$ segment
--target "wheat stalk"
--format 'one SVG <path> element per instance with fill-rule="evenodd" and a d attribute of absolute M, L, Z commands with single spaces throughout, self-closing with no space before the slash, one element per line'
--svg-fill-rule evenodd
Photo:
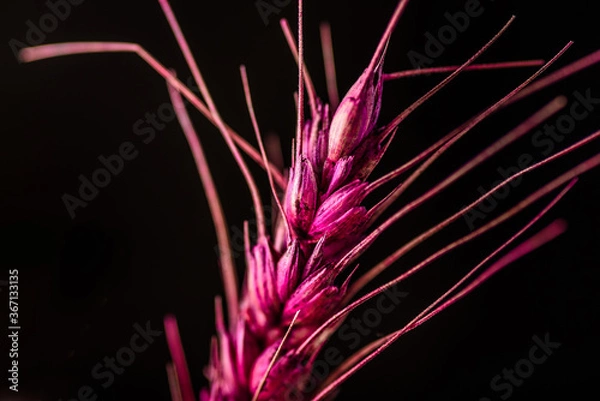
<path fill-rule="evenodd" d="M 245 66 L 239 70 L 258 149 L 254 148 L 223 121 L 167 0 L 159 0 L 204 100 L 199 99 L 166 68 L 138 44 L 109 42 L 52 44 L 25 49 L 20 53 L 23 62 L 79 53 L 129 52 L 139 55 L 166 80 L 174 108 L 196 162 L 215 225 L 219 247 L 227 314 L 219 297 L 215 303 L 217 333 L 212 342 L 211 359 L 205 373 L 210 385 L 199 395 L 202 401 L 241 401 L 309 399 L 315 401 L 332 398 L 342 383 L 396 340 L 464 297 L 503 267 L 561 234 L 566 229 L 562 221 L 554 222 L 525 241 L 520 237 L 561 199 L 573 186 L 577 176 L 600 164 L 599 154 L 551 181 L 488 224 L 442 248 L 395 279 L 358 298 L 362 289 L 403 255 L 462 216 L 504 185 L 597 139 L 598 131 L 568 148 L 513 175 L 463 209 L 413 239 L 356 279 L 356 259 L 389 227 L 561 109 L 567 103 L 563 97 L 556 98 L 416 200 L 405 205 L 381 222 L 383 215 L 419 176 L 455 143 L 493 113 L 600 60 L 598 51 L 535 82 L 569 47 L 571 42 L 545 64 L 539 60 L 484 64 L 474 63 L 508 28 L 514 17 L 463 65 L 383 74 L 387 44 L 409 0 L 400 0 L 367 68 L 339 102 L 329 24 L 321 25 L 329 105 L 321 100 L 304 65 L 303 2 L 298 3 L 298 42 L 285 19 L 280 24 L 298 65 L 297 122 L 290 170 L 284 173 L 269 161 L 254 110 Z M 316 389 L 308 389 L 307 381 L 316 358 L 331 335 L 350 312 L 460 246 L 484 234 L 557 189 L 559 193 L 531 221 L 477 265 L 455 285 L 401 329 L 371 343 L 346 360 Z M 369 178 L 393 139 L 400 124 L 421 105 L 464 71 L 539 66 L 538 70 L 514 90 L 402 166 L 373 181 Z M 251 241 L 249 225 L 244 223 L 246 271 L 242 285 L 238 285 L 226 221 L 201 144 L 185 108 L 183 96 L 219 129 L 241 171 L 251 194 L 257 221 L 256 241 Z M 378 123 L 384 82 L 416 75 L 450 73 L 447 77 L 385 126 Z M 167 366 L 173 400 L 196 401 L 175 317 L 165 317 L 165 327 L 173 362 Z M 273 232 L 268 232 L 261 197 L 241 151 L 265 168 L 278 213 Z M 369 210 L 362 202 L 377 189 L 413 169 L 412 173 Z M 505 252 L 517 240 L 519 245 Z M 304 115 L 308 103 L 309 117 Z"/>

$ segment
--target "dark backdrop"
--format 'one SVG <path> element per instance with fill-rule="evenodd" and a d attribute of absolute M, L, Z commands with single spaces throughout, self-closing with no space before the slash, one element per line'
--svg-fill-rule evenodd
<path fill-rule="evenodd" d="M 8 42 L 13 38 L 24 42 L 28 19 L 36 24 L 49 10 L 44 1 L 8 0 L 1 6 L 2 70 L 2 143 L 0 147 L 2 260 L 6 269 L 20 269 L 20 393 L 9 392 L 2 373 L 2 400 L 63 400 L 75 398 L 80 387 L 91 384 L 101 400 L 169 400 L 165 364 L 169 358 L 164 336 L 160 336 L 105 390 L 90 375 L 92 367 L 128 344 L 136 323 L 159 329 L 165 312 L 177 315 L 196 389 L 205 384 L 202 374 L 213 329 L 213 296 L 222 293 L 210 216 L 192 158 L 177 122 L 170 122 L 147 143 L 133 132 L 134 123 L 169 100 L 163 81 L 135 56 L 126 54 L 69 57 L 25 65 L 17 63 Z M 466 299 L 400 341 L 344 385 L 340 399 L 468 400 L 501 399 L 489 386 L 493 377 L 527 357 L 536 335 L 562 344 L 511 396 L 511 400 L 576 399 L 596 390 L 598 352 L 597 335 L 600 198 L 598 170 L 588 173 L 536 229 L 560 217 L 569 221 L 567 234 L 509 267 Z M 173 6 L 225 120 L 252 141 L 238 70 L 239 63 L 247 65 L 261 129 L 281 134 L 286 161 L 294 124 L 293 92 L 296 82 L 295 66 L 273 14 L 266 26 L 252 1 L 173 1 Z M 505 36 L 482 57 L 482 61 L 550 58 L 570 39 L 576 43 L 556 65 L 561 66 L 600 48 L 595 2 L 588 0 L 559 1 L 482 1 L 485 11 L 431 64 L 440 66 L 465 61 L 515 13 L 518 18 Z M 375 1 L 306 1 L 306 59 L 320 94 L 326 96 L 317 24 L 326 19 L 332 23 L 340 90 L 344 93 L 365 66 L 396 4 L 395 0 Z M 72 8 L 71 15 L 46 37 L 45 43 L 76 40 L 109 40 L 138 42 L 184 78 L 190 76 L 156 1 L 86 1 Z M 531 69 L 466 73 L 404 123 L 377 174 L 398 165 L 526 79 Z M 360 262 L 367 269 L 396 247 L 474 198 L 500 177 L 497 169 L 513 167 L 521 154 L 542 157 L 530 134 L 395 226 Z M 514 220 L 468 246 L 449 255 L 401 287 L 410 294 L 368 339 L 399 327 L 529 219 L 549 199 L 544 199 Z M 587 70 L 496 115 L 476 129 L 442 159 L 397 204 L 412 199 L 558 94 L 565 94 L 572 104 L 574 91 L 600 93 L 599 66 Z M 385 71 L 410 68 L 408 50 L 423 52 L 426 32 L 434 33 L 447 22 L 443 13 L 461 10 L 467 1 L 412 1 L 391 41 Z M 249 197 L 240 175 L 216 129 L 193 112 L 232 228 L 253 217 Z M 98 157 L 112 155 L 128 140 L 140 151 L 97 197 L 71 219 L 60 198 L 66 193 L 76 195 L 80 173 L 89 178 L 100 165 Z M 556 175 L 598 150 L 597 143 L 527 177 L 489 215 L 497 215 Z M 441 79 L 438 75 L 386 84 L 381 121 L 387 121 Z M 385 277 L 393 277 L 450 240 L 470 232 L 465 220 L 460 221 L 397 263 Z M 600 115 L 596 110 L 556 147 L 554 152 L 597 129 Z M 269 190 L 263 173 L 252 167 L 266 198 Z M 289 4 L 279 14 L 295 22 L 295 5 Z M 4 333 L 1 371 L 8 369 Z M 2 317 L 6 317 L 6 288 L 2 288 Z"/>

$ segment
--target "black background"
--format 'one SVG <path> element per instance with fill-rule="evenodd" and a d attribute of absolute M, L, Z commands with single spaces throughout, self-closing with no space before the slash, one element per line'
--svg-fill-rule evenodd
<path fill-rule="evenodd" d="M 21 379 L 18 396 L 8 391 L 3 372 L 1 400 L 64 400 L 74 398 L 83 384 L 99 385 L 90 376 L 91 367 L 129 343 L 135 322 L 159 328 L 164 313 L 176 313 L 196 389 L 206 384 L 201 372 L 208 359 L 209 336 L 214 332 L 212 298 L 221 291 L 211 219 L 193 161 L 179 126 L 173 121 L 146 145 L 132 131 L 133 123 L 169 100 L 163 81 L 135 55 L 97 55 L 62 58 L 25 65 L 18 63 L 8 45 L 2 46 L 2 88 L 0 165 L 1 245 L 3 266 L 20 271 Z M 466 299 L 406 337 L 345 384 L 339 399 L 467 400 L 500 399 L 489 387 L 490 379 L 528 355 L 533 336 L 548 334 L 563 345 L 509 398 L 513 400 L 576 399 L 595 393 L 598 374 L 597 289 L 599 277 L 600 171 L 586 173 L 572 191 L 536 228 L 562 217 L 570 223 L 567 234 L 509 267 Z M 247 65 L 261 129 L 281 134 L 286 159 L 294 126 L 293 94 L 297 72 L 274 15 L 265 27 L 252 1 L 173 1 L 173 6 L 224 119 L 248 139 L 253 138 L 239 77 L 238 64 Z M 600 48 L 595 1 L 575 0 L 567 2 L 483 0 L 484 10 L 433 65 L 461 63 L 481 46 L 515 13 L 518 18 L 503 38 L 482 57 L 481 62 L 552 57 L 569 39 L 576 42 L 554 69 Z M 320 94 L 326 96 L 317 23 L 328 19 L 332 25 L 340 92 L 344 92 L 366 66 L 396 1 L 306 1 L 306 59 Z M 526 79 L 531 69 L 466 73 L 413 115 L 402 127 L 377 174 L 397 166 Z M 86 0 L 45 41 L 106 40 L 138 42 L 185 79 L 189 74 L 157 2 Z M 477 187 L 489 188 L 499 177 L 496 168 L 512 166 L 522 153 L 540 156 L 529 135 L 399 223 L 360 262 L 365 269 L 423 230 L 478 196 Z M 497 114 L 472 132 L 437 163 L 398 203 L 412 199 L 558 94 L 590 91 L 600 94 L 599 66 L 593 67 Z M 411 295 L 377 330 L 383 334 L 399 327 L 529 219 L 549 199 L 544 199 L 515 219 L 472 244 L 449 255 L 402 286 Z M 391 42 L 385 68 L 386 72 L 410 68 L 407 51 L 423 51 L 425 31 L 434 32 L 446 23 L 443 13 L 459 11 L 466 2 L 422 0 L 410 3 Z M 169 358 L 163 335 L 107 389 L 98 391 L 100 400 L 168 400 L 169 394 L 164 366 Z M 252 215 L 247 189 L 216 129 L 193 112 L 231 226 L 239 226 Z M 113 154 L 124 141 L 133 141 L 140 154 L 71 221 L 60 197 L 65 193 L 76 194 L 79 174 L 89 176 L 99 166 L 98 156 Z M 23 40 L 28 18 L 35 22 L 48 11 L 44 1 L 9 0 L 1 4 L 0 38 L 7 44 L 11 38 Z M 556 175 L 598 150 L 597 142 L 525 178 L 494 211 L 495 216 Z M 386 83 L 381 121 L 385 122 L 438 82 L 439 76 Z M 462 220 L 397 263 L 385 277 L 392 277 L 453 239 L 470 231 Z M 596 110 L 555 151 L 596 130 L 600 117 Z M 268 188 L 263 172 L 252 167 L 266 200 Z M 295 25 L 296 7 L 291 4 L 280 13 Z M 4 333 L 0 371 L 8 369 Z"/>

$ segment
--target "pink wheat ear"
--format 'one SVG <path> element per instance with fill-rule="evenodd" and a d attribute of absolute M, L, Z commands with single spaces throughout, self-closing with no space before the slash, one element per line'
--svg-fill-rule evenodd
<path fill-rule="evenodd" d="M 505 213 L 471 233 L 448 244 L 391 281 L 354 300 L 363 287 L 407 253 L 461 217 L 501 187 L 600 138 L 600 130 L 564 150 L 514 174 L 482 196 L 401 246 L 356 280 L 353 274 L 359 270 L 355 260 L 387 229 L 522 136 L 566 105 L 563 97 L 556 98 L 425 193 L 402 206 L 377 227 L 376 222 L 427 169 L 477 125 L 510 104 L 600 61 L 600 50 L 536 81 L 569 47 L 570 43 L 548 62 L 533 60 L 475 64 L 476 59 L 502 35 L 514 17 L 485 45 L 462 65 L 383 74 L 384 58 L 392 34 L 409 1 L 399 1 L 367 67 L 341 100 L 338 95 L 330 25 L 322 24 L 320 30 L 330 106 L 319 99 L 304 59 L 303 0 L 298 2 L 298 42 L 284 19 L 281 28 L 298 66 L 298 89 L 295 100 L 296 122 L 289 175 L 282 172 L 282 163 L 269 160 L 254 110 L 245 66 L 240 69 L 249 116 L 259 149 L 255 149 L 223 121 L 168 1 L 158 0 L 204 100 L 198 98 L 139 44 L 104 42 L 47 45 L 22 50 L 23 61 L 81 53 L 127 52 L 137 54 L 167 81 L 169 93 L 179 121 L 193 155 L 208 200 L 221 253 L 219 257 L 224 283 L 227 317 L 219 296 L 215 301 L 216 335 L 212 338 L 209 363 L 204 372 L 210 385 L 200 393 L 200 401 L 268 401 L 284 399 L 291 393 L 302 391 L 318 354 L 330 336 L 349 313 L 378 294 L 412 276 L 451 251 L 486 234 L 555 190 L 562 189 L 536 217 L 487 257 L 406 326 L 368 345 L 343 363 L 316 391 L 305 396 L 315 401 L 331 397 L 339 385 L 401 337 L 467 295 L 502 268 L 565 231 L 562 222 L 556 222 L 512 250 L 502 254 L 542 217 L 573 187 L 577 176 L 600 165 L 600 154 L 584 162 L 546 184 Z M 405 119 L 463 72 L 529 67 L 542 66 L 528 80 L 401 166 L 371 182 L 369 178 Z M 185 108 L 183 96 L 218 128 L 245 180 L 258 216 L 257 240 L 252 241 L 248 221 L 244 222 L 244 251 L 246 269 L 242 286 L 238 285 L 222 208 L 199 140 Z M 444 73 L 449 75 L 385 126 L 378 126 L 384 84 L 394 79 Z M 175 317 L 165 316 L 167 339 L 173 362 L 166 365 L 173 401 L 192 401 L 195 397 Z M 260 194 L 240 149 L 265 169 L 271 192 L 279 211 L 273 231 L 273 239 L 268 235 Z M 416 170 L 368 211 L 362 201 L 383 185 L 412 169 Z M 310 115 L 304 115 L 307 97 Z"/>

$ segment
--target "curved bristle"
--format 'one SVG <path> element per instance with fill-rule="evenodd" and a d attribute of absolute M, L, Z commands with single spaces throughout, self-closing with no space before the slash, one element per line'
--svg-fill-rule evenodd
<path fill-rule="evenodd" d="M 169 24 L 173 31 L 177 41 L 191 70 L 195 80 L 216 123 L 217 127 L 221 133 L 237 164 L 242 173 L 249 189 L 254 205 L 257 222 L 257 228 L 259 236 L 264 237 L 266 234 L 266 227 L 263 206 L 257 186 L 243 158 L 239 152 L 228 128 L 222 119 L 214 102 L 203 77 L 192 55 L 186 40 L 183 34 L 167 0 L 159 0 Z"/>
<path fill-rule="evenodd" d="M 179 92 L 172 86 L 168 84 L 168 89 L 175 113 L 181 126 L 195 161 L 207 199 L 217 237 L 220 264 L 225 290 L 230 324 L 231 328 L 237 319 L 238 313 L 238 283 L 235 265 L 232 254 L 231 248 L 231 244 L 225 216 L 219 196 L 215 185 L 200 141 L 187 112 L 182 98 Z"/>
<path fill-rule="evenodd" d="M 142 59 L 171 85 L 179 91 L 209 122 L 218 127 L 217 121 L 207 106 L 184 84 L 172 75 L 169 70 L 141 46 L 135 43 L 117 42 L 71 42 L 59 44 L 43 45 L 23 49 L 19 54 L 20 61 L 31 62 L 68 55 L 102 53 L 134 53 Z M 231 137 L 239 147 L 264 169 L 260 153 L 228 126 L 225 126 Z M 275 180 L 280 188 L 285 188 L 286 184 L 282 174 L 277 170 L 275 166 L 271 166 Z"/>
<path fill-rule="evenodd" d="M 266 167 L 270 165 L 265 149 L 255 113 L 245 66 L 241 66 L 240 70 L 247 106 L 259 147 L 259 149 L 263 158 L 263 162 Z M 286 228 L 288 241 L 291 236 L 291 230 L 285 213 L 274 184 L 271 169 L 268 167 L 266 169 L 273 197 L 276 203 Z"/>

